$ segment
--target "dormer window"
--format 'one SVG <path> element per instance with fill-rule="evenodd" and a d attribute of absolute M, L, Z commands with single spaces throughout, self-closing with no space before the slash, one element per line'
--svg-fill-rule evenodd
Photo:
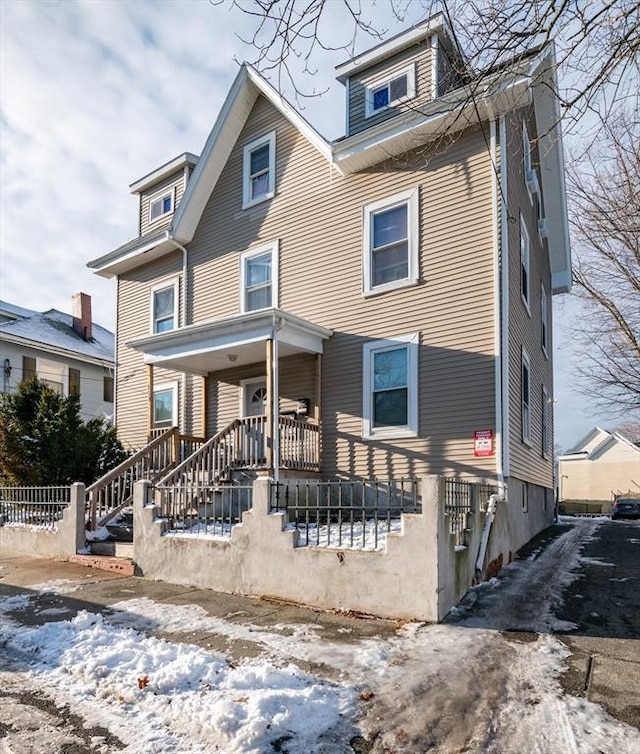
<path fill-rule="evenodd" d="M 149 204 L 149 223 L 154 222 L 172 213 L 174 208 L 174 188 L 152 199 Z"/>
<path fill-rule="evenodd" d="M 243 209 L 273 197 L 275 193 L 275 132 L 271 132 L 245 146 L 243 152 Z"/>
<path fill-rule="evenodd" d="M 369 117 L 415 96 L 415 69 L 413 65 L 391 75 L 368 84 L 366 88 L 366 116 Z"/>

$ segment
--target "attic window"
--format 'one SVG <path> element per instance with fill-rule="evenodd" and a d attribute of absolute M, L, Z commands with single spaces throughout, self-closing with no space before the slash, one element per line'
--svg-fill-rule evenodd
<path fill-rule="evenodd" d="M 151 223 L 168 215 L 173 211 L 174 197 L 174 192 L 173 189 L 160 195 L 150 201 L 149 208 L 149 222 Z"/>
<path fill-rule="evenodd" d="M 415 96 L 415 68 L 414 65 L 395 73 L 390 77 L 369 84 L 366 88 L 366 116 L 369 117 Z"/>
<path fill-rule="evenodd" d="M 275 193 L 275 132 L 272 132 L 246 145 L 243 151 L 243 209 L 273 197 Z"/>

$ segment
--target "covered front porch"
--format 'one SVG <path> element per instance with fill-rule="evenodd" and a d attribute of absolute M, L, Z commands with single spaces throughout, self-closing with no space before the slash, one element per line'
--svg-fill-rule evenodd
<path fill-rule="evenodd" d="M 179 425 L 184 432 L 188 407 L 198 403 L 200 410 L 199 425 L 206 442 L 189 460 L 172 471 L 172 479 L 178 474 L 207 483 L 227 481 L 237 473 L 250 471 L 268 475 L 277 480 L 282 474 L 301 473 L 320 474 L 322 353 L 324 341 L 331 336 L 332 331 L 281 309 L 271 308 L 197 324 L 135 340 L 127 344 L 143 354 L 148 374 L 148 401 L 149 433 L 152 437 L 166 430 L 169 425 Z M 177 378 L 174 383 L 167 383 L 168 375 Z M 298 378 L 296 372 L 304 372 L 305 379 Z M 168 403 L 159 405 L 159 396 Z M 202 377 L 198 383 L 193 375 Z"/>

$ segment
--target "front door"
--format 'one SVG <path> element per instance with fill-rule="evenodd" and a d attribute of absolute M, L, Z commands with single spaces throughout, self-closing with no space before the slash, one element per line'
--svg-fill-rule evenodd
<path fill-rule="evenodd" d="M 265 461 L 265 425 L 267 409 L 267 395 L 266 378 L 259 378 L 242 383 L 242 392 L 243 414 L 245 418 L 243 438 L 243 465 L 249 466 L 262 465 Z"/>

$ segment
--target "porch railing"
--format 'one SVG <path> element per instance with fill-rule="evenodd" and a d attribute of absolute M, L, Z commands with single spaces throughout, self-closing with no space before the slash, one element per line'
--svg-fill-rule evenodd
<path fill-rule="evenodd" d="M 64 511 L 70 504 L 71 486 L 9 486 L 0 488 L 0 525 L 11 525 L 34 526 L 46 529 L 54 529 L 58 521 L 62 519 Z"/>
<path fill-rule="evenodd" d="M 418 480 L 413 479 L 391 480 L 338 481 L 324 482 L 290 480 L 272 485 L 270 511 L 286 511 L 290 527 L 299 532 L 298 547 L 307 545 L 343 549 L 379 550 L 384 546 L 387 534 L 400 531 L 402 513 L 421 513 L 422 505 Z"/>
<path fill-rule="evenodd" d="M 193 454 L 157 482 L 158 486 L 194 485 L 199 483 L 204 486 L 218 484 L 228 479 L 232 470 L 240 468 L 267 468 L 267 420 L 265 416 L 255 416 L 236 419 L 204 444 Z M 317 425 L 287 417 L 280 417 L 280 457 L 282 467 L 306 470 L 319 470 L 318 429 Z"/>
<path fill-rule="evenodd" d="M 493 485 L 452 478 L 443 478 L 444 492 L 444 513 L 450 517 L 450 532 L 455 535 L 455 546 L 466 546 L 467 519 L 469 514 L 484 509 L 491 495 L 497 493 L 498 489 Z"/>
<path fill-rule="evenodd" d="M 181 435 L 177 427 L 165 431 L 108 473 L 87 488 L 88 516 L 89 529 L 95 530 L 98 525 L 104 525 L 126 506 L 131 504 L 133 497 L 133 488 L 136 481 L 147 479 L 153 481 L 173 467 L 204 442 L 203 438 Z"/>

